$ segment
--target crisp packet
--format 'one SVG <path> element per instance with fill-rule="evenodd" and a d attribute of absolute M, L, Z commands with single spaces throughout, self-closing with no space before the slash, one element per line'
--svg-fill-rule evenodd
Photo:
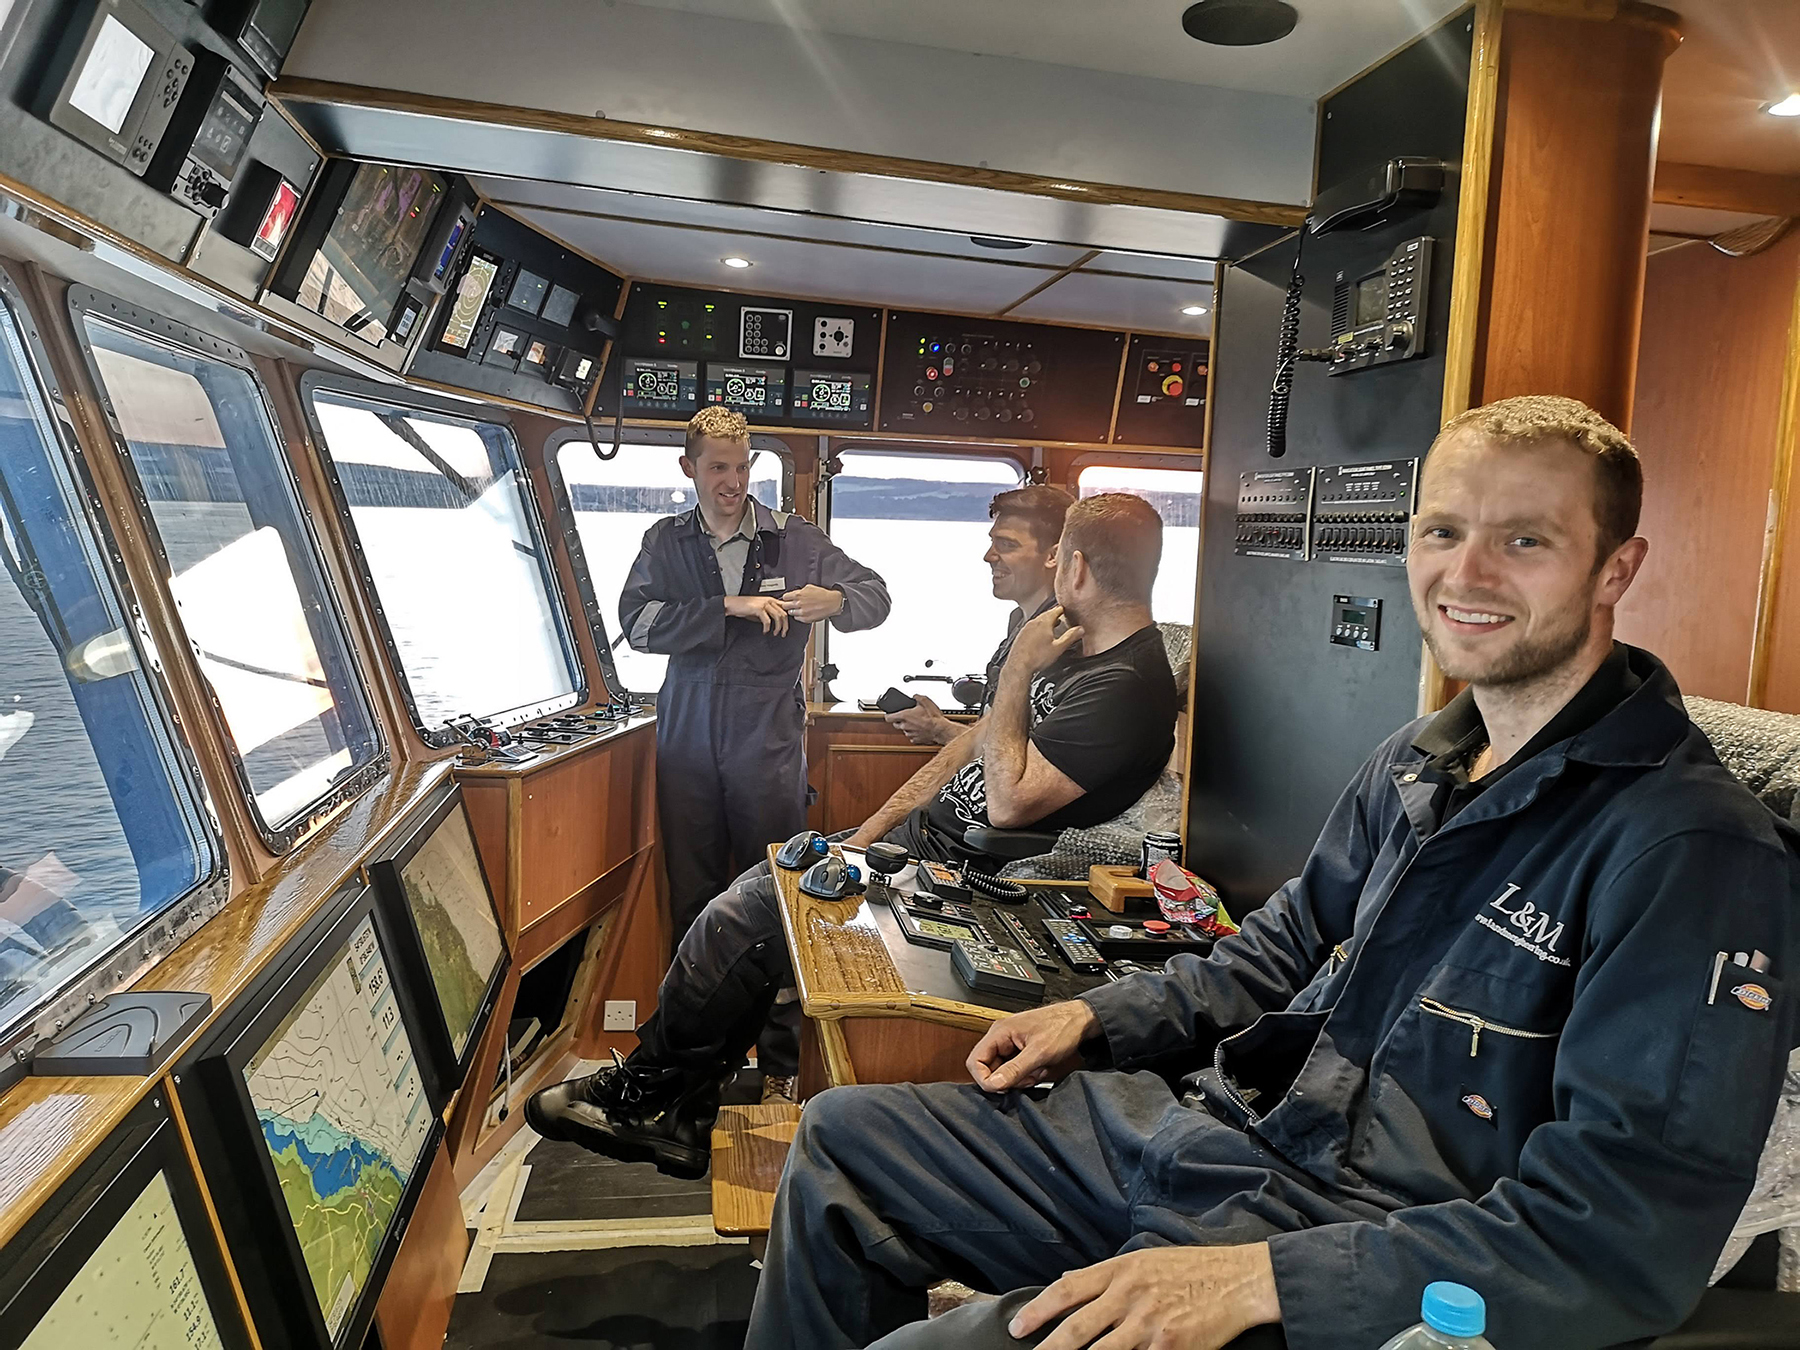
<path fill-rule="evenodd" d="M 1239 930 L 1229 917 L 1215 888 L 1167 857 L 1153 865 L 1149 879 L 1159 908 L 1169 922 L 1191 924 L 1210 936 L 1223 938 Z"/>

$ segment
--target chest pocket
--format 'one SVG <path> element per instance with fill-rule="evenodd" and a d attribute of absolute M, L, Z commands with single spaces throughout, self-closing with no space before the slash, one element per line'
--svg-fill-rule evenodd
<path fill-rule="evenodd" d="M 1569 995 L 1561 983 L 1527 984 L 1485 971 L 1446 965 L 1434 975 L 1401 1012 L 1371 1063 L 1368 1104 L 1352 1144 L 1352 1164 L 1371 1179 L 1386 1180 L 1419 1204 L 1480 1196 L 1502 1176 L 1514 1175 L 1525 1138 L 1554 1114 L 1552 1080 Z"/>

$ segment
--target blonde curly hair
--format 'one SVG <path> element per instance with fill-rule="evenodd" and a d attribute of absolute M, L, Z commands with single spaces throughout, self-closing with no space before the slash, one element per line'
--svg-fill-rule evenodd
<path fill-rule="evenodd" d="M 1595 518 L 1599 528 L 1602 561 L 1636 533 L 1641 512 L 1643 481 L 1640 456 L 1624 433 L 1587 405 L 1573 398 L 1550 395 L 1525 395 L 1503 399 L 1463 412 L 1446 423 L 1434 442 L 1434 448 L 1466 434 L 1492 441 L 1529 444 L 1561 441 L 1592 456 L 1596 472 Z"/>
<path fill-rule="evenodd" d="M 710 405 L 700 409 L 688 422 L 685 434 L 684 454 L 691 457 L 701 438 L 748 444 L 750 436 L 747 421 L 743 414 L 718 405 Z"/>

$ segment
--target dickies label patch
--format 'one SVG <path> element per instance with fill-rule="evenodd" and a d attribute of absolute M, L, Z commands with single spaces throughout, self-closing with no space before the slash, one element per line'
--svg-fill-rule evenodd
<path fill-rule="evenodd" d="M 1772 1006 L 1772 997 L 1766 988 L 1758 984 L 1746 983 L 1735 987 L 1730 991 L 1742 1005 L 1756 1012 L 1765 1012 Z"/>
<path fill-rule="evenodd" d="M 1475 1093 L 1470 1093 L 1461 1098 L 1462 1103 L 1476 1116 L 1483 1121 L 1492 1121 L 1495 1114 L 1494 1110 L 1484 1097 Z"/>

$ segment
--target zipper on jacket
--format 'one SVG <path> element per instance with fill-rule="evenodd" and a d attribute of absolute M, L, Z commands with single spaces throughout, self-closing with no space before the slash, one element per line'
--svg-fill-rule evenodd
<path fill-rule="evenodd" d="M 1335 945 L 1328 960 L 1326 971 L 1328 976 L 1333 975 L 1348 961 L 1349 955 L 1344 945 L 1340 943 Z"/>
<path fill-rule="evenodd" d="M 1432 999 L 1421 996 L 1420 1005 L 1424 1012 L 1463 1024 L 1471 1028 L 1471 1041 L 1470 1058 L 1477 1057 L 1481 1032 L 1487 1031 L 1522 1039 L 1556 1039 L 1560 1032 L 1532 1032 L 1511 1027 L 1488 1020 L 1476 1014 L 1456 1009 Z"/>
<path fill-rule="evenodd" d="M 1253 1122 L 1259 1119 L 1252 1111 L 1249 1105 L 1237 1088 L 1224 1067 L 1224 1042 L 1222 1041 L 1215 1046 L 1214 1067 L 1221 1089 L 1232 1104 L 1241 1112 L 1247 1120 Z"/>

